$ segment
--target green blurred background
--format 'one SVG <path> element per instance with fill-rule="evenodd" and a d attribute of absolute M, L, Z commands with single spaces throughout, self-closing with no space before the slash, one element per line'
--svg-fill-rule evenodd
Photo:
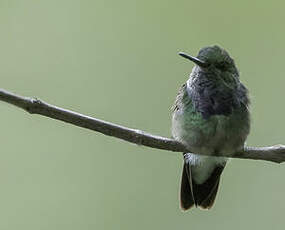
<path fill-rule="evenodd" d="M 260 146 L 284 143 L 284 55 L 285 51 L 284 12 L 284 1 L 202 1 L 98 0 L 94 1 L 54 0 L 0 0 L 0 65 L 1 87 L 26 96 L 35 96 L 50 103 L 113 122 L 164 136 L 170 136 L 170 109 L 180 85 L 186 81 L 193 65 L 178 56 L 177 52 L 182 50 L 196 55 L 200 48 L 207 45 L 218 44 L 226 48 L 235 59 L 240 71 L 242 80 L 251 91 L 252 109 L 252 130 L 248 140 L 249 146 Z M 207 229 L 284 229 L 285 194 L 285 166 L 267 162 L 246 160 L 232 160 L 225 170 L 215 205 L 211 211 L 192 210 L 188 212 L 182 212 L 179 207 L 179 193 L 182 158 L 180 154 L 137 146 L 90 131 L 36 115 L 32 116 L 11 105 L 0 103 L 1 116 L 0 191 L 0 229 L 10 230 L 23 229 L 69 229 Z"/>

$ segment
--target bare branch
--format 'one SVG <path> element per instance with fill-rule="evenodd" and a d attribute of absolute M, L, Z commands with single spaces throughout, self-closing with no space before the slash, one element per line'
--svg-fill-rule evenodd
<path fill-rule="evenodd" d="M 32 114 L 39 114 L 51 118 L 62 121 L 81 127 L 102 133 L 106 135 L 122 139 L 129 142 L 154 148 L 178 152 L 191 152 L 191 149 L 188 148 L 181 143 L 169 138 L 153 135 L 140 130 L 128 128 L 108 122 L 94 118 L 61 108 L 48 104 L 38 99 L 20 96 L 2 89 L 0 89 L 0 100 L 19 107 Z M 250 159 L 257 160 L 264 160 L 277 163 L 281 163 L 285 161 L 285 145 L 275 145 L 277 146 L 263 147 L 247 147 L 242 151 L 235 154 L 232 158 Z"/>

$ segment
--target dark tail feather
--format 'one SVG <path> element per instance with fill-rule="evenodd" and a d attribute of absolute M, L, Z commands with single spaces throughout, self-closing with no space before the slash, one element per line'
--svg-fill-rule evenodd
<path fill-rule="evenodd" d="M 218 189 L 221 174 L 225 166 L 226 165 L 217 165 L 217 166 L 207 180 L 202 184 L 196 184 L 192 177 L 191 172 L 191 165 L 187 163 L 184 163 L 181 185 L 181 191 L 180 195 L 181 207 L 184 210 L 190 209 L 193 205 L 198 206 L 204 209 L 209 209 L 213 206 L 216 196 Z"/>
<path fill-rule="evenodd" d="M 200 203 L 199 206 L 204 209 L 209 209 L 213 206 L 217 193 L 219 185 L 220 178 L 218 178 L 216 184 L 211 191 L 207 198 Z"/>
<path fill-rule="evenodd" d="M 181 208 L 184 210 L 187 210 L 191 208 L 195 203 L 193 194 L 192 189 L 192 185 L 191 176 L 186 172 L 188 171 L 186 167 L 188 167 L 188 165 L 184 163 L 182 177 L 181 182 L 180 201 Z"/>

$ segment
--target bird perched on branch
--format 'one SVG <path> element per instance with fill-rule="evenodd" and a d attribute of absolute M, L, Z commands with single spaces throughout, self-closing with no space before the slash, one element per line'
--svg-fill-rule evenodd
<path fill-rule="evenodd" d="M 214 202 L 218 189 L 220 178 L 227 161 L 227 157 L 244 148 L 245 142 L 250 129 L 249 102 L 247 89 L 240 81 L 238 71 L 233 60 L 226 51 L 218 46 L 211 46 L 200 49 L 197 58 L 183 53 L 178 53 L 183 57 L 195 63 L 189 78 L 185 84 L 180 88 L 172 109 L 173 113 L 172 120 L 172 134 L 173 138 L 183 143 L 191 149 L 193 153 L 184 153 L 184 164 L 181 182 L 181 187 L 180 200 L 182 209 L 186 210 L 194 206 L 206 209 L 210 209 Z M 208 156 L 212 154 L 217 154 L 222 157 Z"/>

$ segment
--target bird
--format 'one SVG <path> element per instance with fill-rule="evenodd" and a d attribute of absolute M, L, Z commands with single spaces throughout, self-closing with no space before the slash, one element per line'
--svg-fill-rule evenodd
<path fill-rule="evenodd" d="M 239 72 L 234 61 L 226 50 L 217 45 L 205 47 L 199 50 L 197 57 L 191 56 L 181 51 L 179 55 L 191 61 L 195 64 L 186 83 L 181 86 L 179 90 L 172 109 L 172 137 L 186 146 L 191 152 L 187 153 L 183 153 L 184 163 L 181 180 L 180 199 L 180 205 L 182 209 L 186 211 L 192 207 L 198 207 L 202 209 L 210 209 L 214 203 L 220 182 L 220 178 L 229 158 L 237 152 L 243 149 L 250 130 L 250 118 L 248 89 L 240 82 Z"/>

